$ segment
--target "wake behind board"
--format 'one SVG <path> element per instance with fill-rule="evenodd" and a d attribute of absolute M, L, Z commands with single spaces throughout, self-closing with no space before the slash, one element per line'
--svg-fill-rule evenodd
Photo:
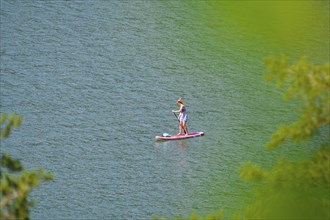
<path fill-rule="evenodd" d="M 201 136 L 202 136 L 206 133 L 202 132 L 192 132 L 187 135 L 183 134 L 179 135 L 175 135 L 157 136 L 154 138 L 157 140 L 176 140 L 190 138 Z"/>

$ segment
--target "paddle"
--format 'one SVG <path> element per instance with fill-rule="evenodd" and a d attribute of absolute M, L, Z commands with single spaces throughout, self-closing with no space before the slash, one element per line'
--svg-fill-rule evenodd
<path fill-rule="evenodd" d="M 174 113 L 176 112 L 173 112 L 175 116 L 179 122 L 180 124 L 180 121 L 176 114 Z M 184 128 L 182 126 L 182 130 L 183 128 L 185 135 L 186 133 L 186 132 Z"/>

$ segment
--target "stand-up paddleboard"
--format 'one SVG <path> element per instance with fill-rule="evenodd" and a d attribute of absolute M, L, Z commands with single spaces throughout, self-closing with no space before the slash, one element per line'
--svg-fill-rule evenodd
<path fill-rule="evenodd" d="M 161 136 L 155 136 L 156 140 L 176 140 L 190 138 L 201 136 L 202 136 L 206 133 L 202 132 L 192 132 L 187 135 L 183 134 L 179 135 L 172 135 L 164 134 Z"/>

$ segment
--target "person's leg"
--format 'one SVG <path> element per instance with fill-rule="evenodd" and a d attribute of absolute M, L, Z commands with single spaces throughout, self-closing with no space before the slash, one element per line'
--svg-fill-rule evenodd
<path fill-rule="evenodd" d="M 179 131 L 178 135 L 181 135 L 182 131 L 182 127 L 183 125 L 181 120 L 179 126 Z"/>
<path fill-rule="evenodd" d="M 184 120 L 183 122 L 183 127 L 186 134 L 186 135 L 190 134 L 188 132 L 187 124 Z"/>

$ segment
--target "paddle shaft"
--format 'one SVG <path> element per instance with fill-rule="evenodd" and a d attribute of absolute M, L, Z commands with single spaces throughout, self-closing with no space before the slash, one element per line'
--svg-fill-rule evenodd
<path fill-rule="evenodd" d="M 180 121 L 178 117 L 175 113 L 176 112 L 173 112 L 175 116 L 179 122 L 180 124 Z M 183 129 L 183 125 L 182 127 L 181 124 L 180 125 L 182 128 L 185 134 L 186 134 L 186 132 L 184 128 Z"/>

